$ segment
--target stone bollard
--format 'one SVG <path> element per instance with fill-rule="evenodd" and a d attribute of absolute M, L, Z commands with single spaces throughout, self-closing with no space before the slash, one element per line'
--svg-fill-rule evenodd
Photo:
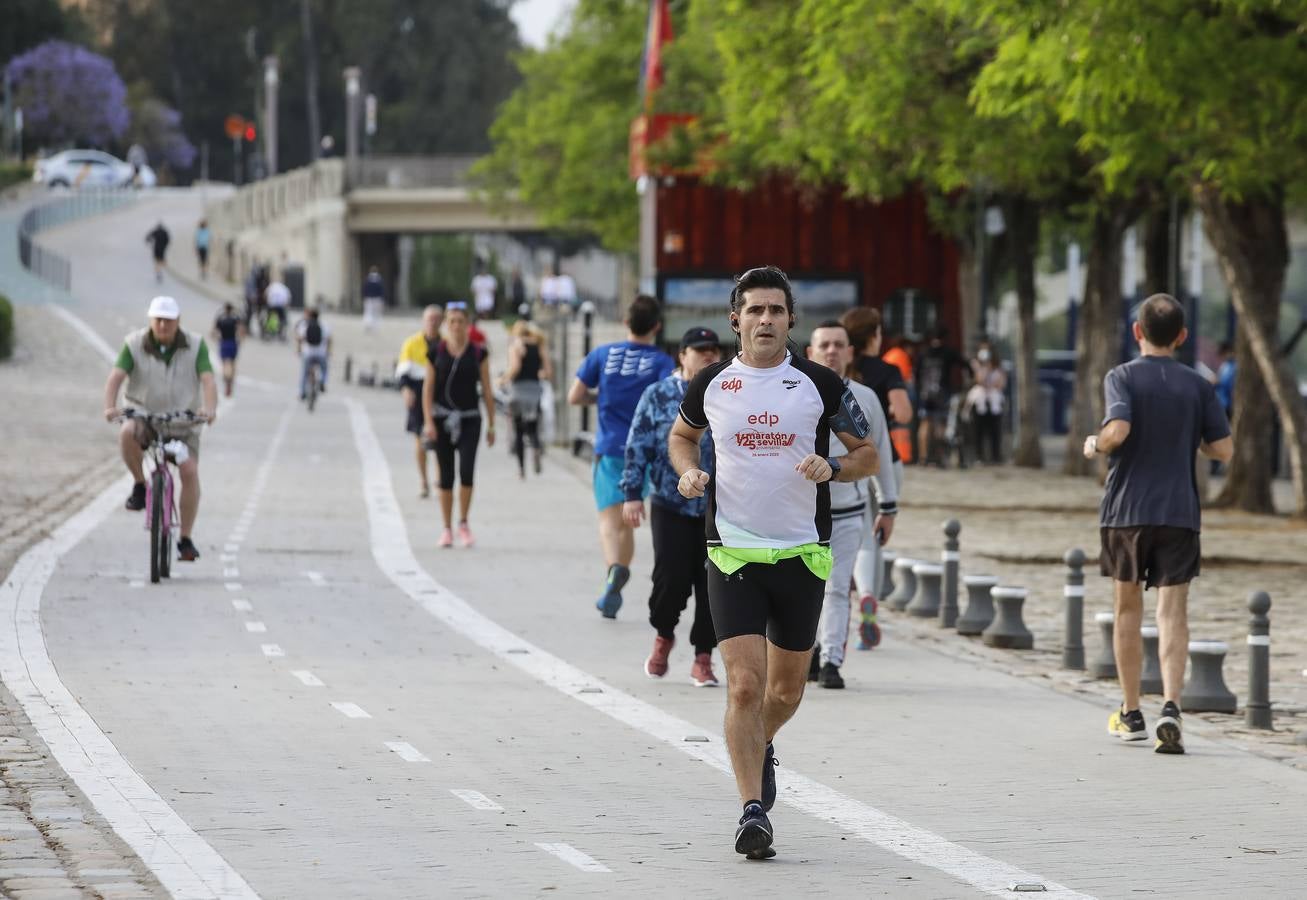
<path fill-rule="evenodd" d="M 1086 556 L 1080 548 L 1073 548 L 1064 555 L 1064 561 L 1067 567 L 1064 587 L 1065 613 L 1064 639 L 1062 653 L 1062 667 L 1066 669 L 1079 670 L 1085 669 L 1085 654 L 1083 640 L 1083 609 L 1085 592 L 1083 567 Z"/>
<path fill-rule="evenodd" d="M 997 577 L 986 575 L 970 575 L 963 578 L 968 597 L 967 608 L 956 623 L 957 634 L 968 636 L 981 635 L 994 619 L 994 610 L 991 590 L 998 585 L 999 581 Z"/>
<path fill-rule="evenodd" d="M 894 551 L 882 551 L 881 555 L 882 563 L 882 570 L 880 574 L 880 582 L 877 598 L 881 603 L 886 602 L 895 589 L 895 583 L 893 577 L 893 568 L 898 556 Z"/>
<path fill-rule="evenodd" d="M 1237 707 L 1237 698 L 1225 685 L 1222 669 L 1225 657 L 1228 652 L 1228 643 L 1221 641 L 1191 641 L 1189 645 L 1190 665 L 1190 676 L 1184 687 L 1181 699 L 1181 708 L 1187 712 L 1215 712 L 1234 713 Z"/>
<path fill-rule="evenodd" d="M 912 569 L 918 584 L 918 589 L 915 597 L 905 610 L 914 617 L 929 618 L 936 617 L 940 614 L 941 598 L 941 584 L 944 570 L 941 565 L 925 562 L 918 562 Z"/>
<path fill-rule="evenodd" d="M 894 567 L 895 572 L 894 579 L 896 586 L 894 593 L 888 598 L 889 607 L 897 611 L 903 611 L 913 599 L 917 591 L 917 581 L 912 568 L 921 561 L 904 557 L 900 557 L 895 560 Z"/>
<path fill-rule="evenodd" d="M 1144 625 L 1140 627 L 1143 646 L 1143 663 L 1140 688 L 1142 694 L 1159 695 L 1163 693 L 1164 687 L 1160 665 L 1159 646 L 1159 633 L 1157 625 Z"/>
<path fill-rule="evenodd" d="M 1026 628 L 1022 616 L 1023 606 L 1028 593 L 1025 588 L 996 586 L 990 591 L 996 609 L 994 621 L 982 632 L 982 641 L 989 646 L 1010 649 L 1032 649 L 1034 643 L 1033 634 Z"/>
<path fill-rule="evenodd" d="M 347 384 L 351 382 L 353 366 L 352 355 L 347 355 L 344 363 L 343 382 Z"/>
<path fill-rule="evenodd" d="M 1114 613 L 1108 612 L 1103 612 L 1095 614 L 1095 623 L 1099 627 L 1101 636 L 1101 648 L 1097 657 L 1090 667 L 1090 674 L 1096 679 L 1116 679 L 1117 673 L 1113 640 Z"/>
<path fill-rule="evenodd" d="M 959 561 L 960 557 L 958 536 L 961 529 L 960 523 L 955 519 L 950 519 L 943 524 L 942 529 L 945 536 L 944 547 L 941 554 L 941 562 L 943 569 L 940 606 L 938 614 L 940 626 L 944 628 L 955 628 L 958 617 L 958 593 Z"/>
<path fill-rule="evenodd" d="M 1248 605 L 1251 615 L 1247 640 L 1249 657 L 1249 692 L 1246 707 L 1246 723 L 1249 727 L 1271 729 L 1273 725 L 1269 693 L 1270 622 L 1268 617 L 1271 601 L 1267 593 L 1259 591 L 1249 595 Z"/>

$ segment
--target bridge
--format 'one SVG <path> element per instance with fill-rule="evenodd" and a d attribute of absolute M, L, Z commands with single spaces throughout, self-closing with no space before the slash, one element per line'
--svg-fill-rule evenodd
<path fill-rule="evenodd" d="M 389 284 L 405 284 L 407 261 L 391 237 L 402 234 L 445 232 L 453 233 L 526 232 L 540 230 L 537 215 L 525 206 L 511 201 L 493 206 L 468 184 L 467 174 L 478 156 L 371 156 L 357 160 L 351 173 L 344 158 L 330 158 L 245 186 L 206 204 L 206 216 L 213 234 L 211 265 L 216 273 L 239 283 L 256 259 L 303 266 L 305 298 L 318 298 L 331 308 L 354 308 L 365 265 L 379 265 Z"/>

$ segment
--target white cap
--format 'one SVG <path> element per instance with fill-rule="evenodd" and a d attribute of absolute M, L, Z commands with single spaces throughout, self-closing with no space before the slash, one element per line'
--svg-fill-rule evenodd
<path fill-rule="evenodd" d="M 160 295 L 153 298 L 150 303 L 147 315 L 151 319 L 156 318 L 176 320 L 180 318 L 180 310 L 177 302 L 173 297 Z"/>

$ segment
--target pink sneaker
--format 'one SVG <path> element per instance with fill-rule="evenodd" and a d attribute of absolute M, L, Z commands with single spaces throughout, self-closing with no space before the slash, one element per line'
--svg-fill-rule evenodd
<path fill-rule="evenodd" d="M 474 547 L 475 539 L 466 522 L 461 522 L 458 527 L 458 534 L 461 547 L 468 548 Z"/>
<path fill-rule="evenodd" d="M 442 530 L 438 543 L 440 547 L 444 548 L 453 547 L 453 534 L 450 528 L 447 527 Z"/>
<path fill-rule="evenodd" d="M 651 678 L 661 678 L 667 673 L 669 666 L 668 658 L 675 641 L 667 639 L 656 635 L 654 642 L 653 650 L 645 663 L 644 668 L 646 675 Z"/>
<path fill-rule="evenodd" d="M 696 655 L 691 671 L 691 679 L 696 687 L 706 687 L 719 685 L 712 668 L 712 658 L 710 653 L 701 653 Z"/>

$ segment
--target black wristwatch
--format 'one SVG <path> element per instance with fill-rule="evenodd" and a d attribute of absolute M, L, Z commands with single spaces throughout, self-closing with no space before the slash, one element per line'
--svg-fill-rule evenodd
<path fill-rule="evenodd" d="M 842 469 L 840 461 L 835 457 L 826 457 L 826 460 L 832 471 L 831 475 L 828 481 L 832 481 L 836 480 Z"/>

